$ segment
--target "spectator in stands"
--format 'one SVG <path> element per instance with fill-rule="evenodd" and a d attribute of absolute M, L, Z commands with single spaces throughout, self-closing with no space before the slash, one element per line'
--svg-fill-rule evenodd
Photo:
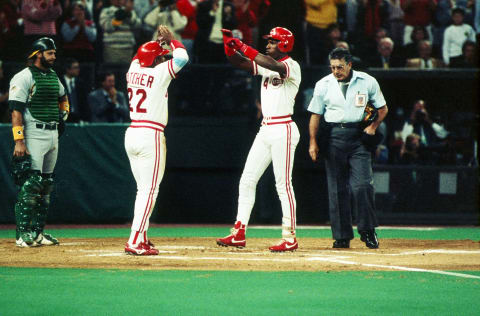
<path fill-rule="evenodd" d="M 432 29 L 433 39 L 432 37 L 434 56 L 441 56 L 441 51 L 443 42 L 443 38 L 445 30 L 451 23 L 451 18 L 452 0 L 437 0 L 438 4 L 434 14 L 434 17 L 432 25 Z"/>
<path fill-rule="evenodd" d="M 385 37 L 380 40 L 377 50 L 377 54 L 373 56 L 368 64 L 369 67 L 371 67 L 387 69 L 395 67 L 403 67 L 404 63 L 401 59 L 392 54 L 394 49 L 394 43 L 389 37 Z"/>
<path fill-rule="evenodd" d="M 360 40 L 360 38 L 356 39 L 352 44 L 354 45 L 354 50 L 357 55 L 363 60 L 368 60 L 372 59 L 372 53 L 378 49 L 379 43 L 381 39 L 388 37 L 388 33 L 386 29 L 380 27 L 375 33 L 374 38 L 364 38 Z"/>
<path fill-rule="evenodd" d="M 320 61 L 320 64 L 325 65 L 329 64 L 328 55 L 330 51 L 337 47 L 338 42 L 342 40 L 342 36 L 339 25 L 334 22 L 327 27 L 326 32 L 326 36 L 322 51 L 316 52 L 316 59 Z"/>
<path fill-rule="evenodd" d="M 477 45 L 473 42 L 468 40 L 463 43 L 462 49 L 462 55 L 460 56 L 451 58 L 450 68 L 479 68 L 479 63 L 477 51 Z"/>
<path fill-rule="evenodd" d="M 139 30 L 141 26 L 141 20 L 137 17 L 135 12 L 133 9 L 133 0 L 111 0 L 111 6 L 102 10 L 100 16 L 100 24 L 103 30 L 103 58 L 104 62 L 117 63 L 129 63 L 132 59 L 136 43 L 135 36 L 135 31 Z"/>
<path fill-rule="evenodd" d="M 455 0 L 455 7 L 462 8 L 464 11 L 464 23 L 468 24 L 472 26 L 474 25 L 474 17 L 475 13 L 474 10 L 475 3 L 476 1 L 478 5 L 478 0 Z"/>
<path fill-rule="evenodd" d="M 8 80 L 4 77 L 3 64 L 3 63 L 0 59 L 0 123 L 9 123 L 10 121 L 10 114 L 8 105 L 9 89 L 9 85 Z"/>
<path fill-rule="evenodd" d="M 154 0 L 135 0 L 134 3 L 134 9 L 136 14 L 139 19 L 143 20 L 147 13 L 151 11 L 156 7 L 158 3 Z"/>
<path fill-rule="evenodd" d="M 65 61 L 64 75 L 59 78 L 67 93 L 70 106 L 70 112 L 67 121 L 75 123 L 80 122 L 86 122 L 90 121 L 90 109 L 88 105 L 87 98 L 89 91 L 84 81 L 79 77 L 80 73 L 80 64 L 76 59 L 68 58 Z"/>
<path fill-rule="evenodd" d="M 356 56 L 352 55 L 352 68 L 362 71 L 365 70 L 366 67 L 360 58 Z M 350 47 L 348 43 L 344 41 L 338 41 L 336 44 L 336 48 L 342 48 L 350 51 Z"/>
<path fill-rule="evenodd" d="M 418 44 L 418 58 L 407 59 L 406 66 L 408 68 L 427 69 L 440 68 L 444 67 L 443 61 L 432 57 L 432 46 L 429 40 L 421 40 Z"/>
<path fill-rule="evenodd" d="M 357 27 L 358 31 L 363 38 L 373 38 L 375 35 L 377 30 L 380 28 L 388 29 L 389 25 L 390 3 L 386 0 L 362 0 L 357 3 L 359 3 L 357 11 Z"/>
<path fill-rule="evenodd" d="M 95 62 L 94 49 L 94 45 L 97 35 L 97 31 L 94 22 L 85 18 L 85 8 L 83 3 L 79 1 L 72 3 L 72 17 L 64 22 L 61 27 L 61 32 L 63 39 L 63 51 L 64 57 L 69 57 L 74 58 L 82 62 Z"/>
<path fill-rule="evenodd" d="M 328 56 L 329 50 L 325 49 L 325 44 L 327 41 L 327 27 L 333 23 L 337 23 L 337 5 L 344 4 L 347 0 L 304 0 L 306 13 L 305 17 L 306 23 L 306 32 L 307 56 L 307 60 L 312 64 L 325 64 L 325 56 Z"/>
<path fill-rule="evenodd" d="M 446 149 L 446 139 L 449 133 L 442 125 L 433 121 L 426 109 L 425 102 L 422 100 L 417 100 L 414 105 L 409 118 L 405 123 L 401 132 L 401 136 L 403 143 L 406 143 L 407 137 L 413 133 L 417 133 L 420 137 L 419 141 L 421 148 L 425 150 L 424 154 L 428 156 L 430 161 L 439 153 L 440 153 Z"/>
<path fill-rule="evenodd" d="M 420 162 L 420 157 L 419 153 L 420 147 L 420 137 L 417 133 L 412 133 L 406 137 L 405 143 L 403 143 L 400 153 L 400 158 L 398 162 L 401 164 L 416 164 Z"/>
<path fill-rule="evenodd" d="M 182 15 L 178 10 L 176 0 L 158 0 L 158 4 L 153 10 L 146 14 L 144 20 L 144 24 L 150 27 L 153 35 L 153 40 L 157 40 L 157 29 L 159 25 L 166 25 L 173 34 L 175 39 L 181 39 L 181 34 L 187 24 L 187 17 Z"/>
<path fill-rule="evenodd" d="M 399 46 L 403 46 L 403 35 L 405 26 L 404 19 L 404 13 L 402 9 L 400 4 L 400 0 L 389 0 L 390 4 L 389 27 L 390 32 L 390 36 L 394 42 Z"/>
<path fill-rule="evenodd" d="M 468 40 L 475 42 L 476 40 L 475 36 L 475 32 L 471 26 L 463 22 L 464 18 L 464 10 L 461 8 L 454 8 L 452 11 L 452 18 L 453 24 L 446 29 L 444 35 L 443 46 L 442 50 L 443 54 L 443 58 L 446 65 L 450 65 L 450 59 L 462 55 L 462 47 L 465 41 Z"/>
<path fill-rule="evenodd" d="M 411 34 L 415 26 L 422 26 L 426 28 L 429 34 L 428 38 L 432 38 L 431 24 L 433 19 L 433 15 L 436 9 L 437 4 L 437 0 L 401 0 L 401 7 L 404 12 L 404 19 L 405 25 L 403 41 L 403 46 L 411 42 Z"/>
<path fill-rule="evenodd" d="M 251 10 L 256 17 L 257 19 L 257 25 L 253 27 L 252 28 L 252 46 L 255 47 L 259 47 L 258 45 L 259 35 L 258 37 L 259 31 L 259 24 L 262 23 L 268 12 L 271 5 L 271 0 L 249 0 L 249 10 Z"/>
<path fill-rule="evenodd" d="M 252 33 L 252 28 L 257 25 L 257 18 L 253 10 L 250 9 L 250 0 L 233 0 L 233 5 L 235 6 L 235 10 L 237 23 L 237 28 L 242 34 L 242 41 L 246 44 L 250 46 L 253 44 Z"/>
<path fill-rule="evenodd" d="M 193 52 L 195 38 L 198 31 L 198 26 L 196 20 L 196 13 L 197 5 L 199 0 L 177 0 L 177 6 L 178 10 L 183 16 L 187 17 L 187 24 L 184 28 L 181 34 L 181 42 L 185 47 L 189 56 L 191 56 L 189 60 L 195 60 L 194 51 Z"/>
<path fill-rule="evenodd" d="M 104 73 L 100 75 L 101 87 L 91 92 L 88 96 L 88 101 L 91 113 L 92 114 L 91 119 L 92 122 L 128 122 L 129 118 L 129 108 L 128 101 L 124 93 L 116 90 L 115 85 L 115 75 L 112 73 Z"/>
<path fill-rule="evenodd" d="M 56 21 L 62 14 L 62 8 L 58 0 L 23 0 L 21 12 L 24 20 L 24 38 L 25 48 L 29 49 L 34 41 L 39 38 L 46 36 L 50 37 L 57 43 L 57 38 Z"/>
<path fill-rule="evenodd" d="M 23 50 L 23 42 L 18 40 L 23 37 L 22 23 L 23 23 L 21 12 L 20 0 L 9 0 L 4 2 L 0 7 L 0 57 L 2 60 L 13 61 L 24 61 Z M 15 46 L 11 44 L 15 42 Z"/>
<path fill-rule="evenodd" d="M 418 43 L 423 40 L 429 40 L 429 35 L 425 27 L 423 26 L 415 26 L 412 31 L 411 34 L 411 42 L 405 45 L 401 48 L 401 54 L 402 58 L 407 59 L 409 59 L 419 57 L 418 52 Z"/>
<path fill-rule="evenodd" d="M 223 28 L 232 30 L 237 27 L 235 8 L 232 3 L 226 0 L 205 0 L 198 3 L 196 20 L 199 28 L 195 40 L 195 49 L 199 64 L 200 63 L 213 63 L 226 62 L 224 51 L 221 29 Z"/>

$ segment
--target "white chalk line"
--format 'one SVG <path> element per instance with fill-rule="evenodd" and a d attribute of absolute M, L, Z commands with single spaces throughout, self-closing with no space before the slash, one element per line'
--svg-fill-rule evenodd
<path fill-rule="evenodd" d="M 429 273 L 452 276 L 464 278 L 480 279 L 480 276 L 472 275 L 463 273 L 451 272 L 446 271 L 405 267 L 401 266 L 361 263 L 353 261 L 347 261 L 348 257 L 342 256 L 314 256 L 303 258 L 304 257 L 284 258 L 246 258 L 238 257 L 234 258 L 230 257 L 219 257 L 209 256 L 203 257 L 181 256 L 163 255 L 161 256 L 149 256 L 143 257 L 154 260 L 170 260 L 193 261 L 244 261 L 267 262 L 295 263 L 320 261 L 346 265 L 356 265 L 368 267 L 387 269 L 411 272 L 418 272 Z M 87 252 L 97 252 L 101 254 L 87 254 L 88 257 L 96 256 L 101 257 L 117 257 L 126 256 L 126 253 L 121 252 L 100 253 L 103 251 L 84 251 Z M 160 253 L 168 253 L 168 251 L 160 251 Z M 466 251 L 462 251 L 462 253 L 470 253 Z M 419 252 L 415 252 L 416 255 Z"/>
<path fill-rule="evenodd" d="M 469 254 L 467 255 L 476 254 L 480 254 L 480 250 L 456 250 L 434 249 L 427 249 L 425 250 L 412 251 L 406 252 L 402 252 L 394 254 L 377 252 L 364 252 L 360 251 L 340 250 L 336 250 L 336 252 L 348 254 L 359 254 L 363 255 L 384 256 L 396 256 L 415 255 L 432 254 L 430 253 L 441 254 Z"/>
<path fill-rule="evenodd" d="M 446 229 L 441 227 L 408 227 L 386 226 L 381 226 L 376 228 L 378 230 L 400 230 L 423 231 L 434 231 Z M 310 226 L 296 225 L 297 230 L 330 230 L 332 227 L 324 225 L 314 226 Z M 248 229 L 259 229 L 278 230 L 282 229 L 278 226 L 269 226 L 257 225 L 248 226 Z M 353 226 L 353 229 L 356 230 L 356 226 Z"/>

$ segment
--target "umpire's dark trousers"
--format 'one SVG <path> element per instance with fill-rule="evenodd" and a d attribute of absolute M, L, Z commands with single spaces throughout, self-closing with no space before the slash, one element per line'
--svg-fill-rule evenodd
<path fill-rule="evenodd" d="M 361 135 L 362 131 L 357 128 L 333 127 L 329 138 L 329 143 L 327 149 L 325 162 L 328 185 L 329 203 L 329 211 L 332 233 L 334 240 L 345 239 L 350 240 L 354 238 L 352 223 L 352 209 L 356 217 L 358 231 L 369 230 L 373 229 L 378 225 L 375 211 L 373 177 L 371 154 L 361 142 Z"/>

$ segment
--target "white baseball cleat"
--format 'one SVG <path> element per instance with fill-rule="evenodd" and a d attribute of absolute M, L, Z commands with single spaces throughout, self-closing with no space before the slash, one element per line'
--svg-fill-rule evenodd
<path fill-rule="evenodd" d="M 51 235 L 43 232 L 38 234 L 34 241 L 36 244 L 35 246 L 46 245 L 59 245 L 59 241 Z"/>

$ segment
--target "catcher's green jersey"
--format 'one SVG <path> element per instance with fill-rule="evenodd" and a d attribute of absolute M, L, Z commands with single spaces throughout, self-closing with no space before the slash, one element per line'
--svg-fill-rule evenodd
<path fill-rule="evenodd" d="M 34 119 L 45 122 L 59 122 L 59 117 L 58 98 L 65 95 L 65 90 L 58 77 L 53 69 L 43 71 L 34 66 L 25 69 L 15 75 L 10 82 L 9 97 L 9 104 L 11 109 L 22 111 L 27 107 Z"/>

